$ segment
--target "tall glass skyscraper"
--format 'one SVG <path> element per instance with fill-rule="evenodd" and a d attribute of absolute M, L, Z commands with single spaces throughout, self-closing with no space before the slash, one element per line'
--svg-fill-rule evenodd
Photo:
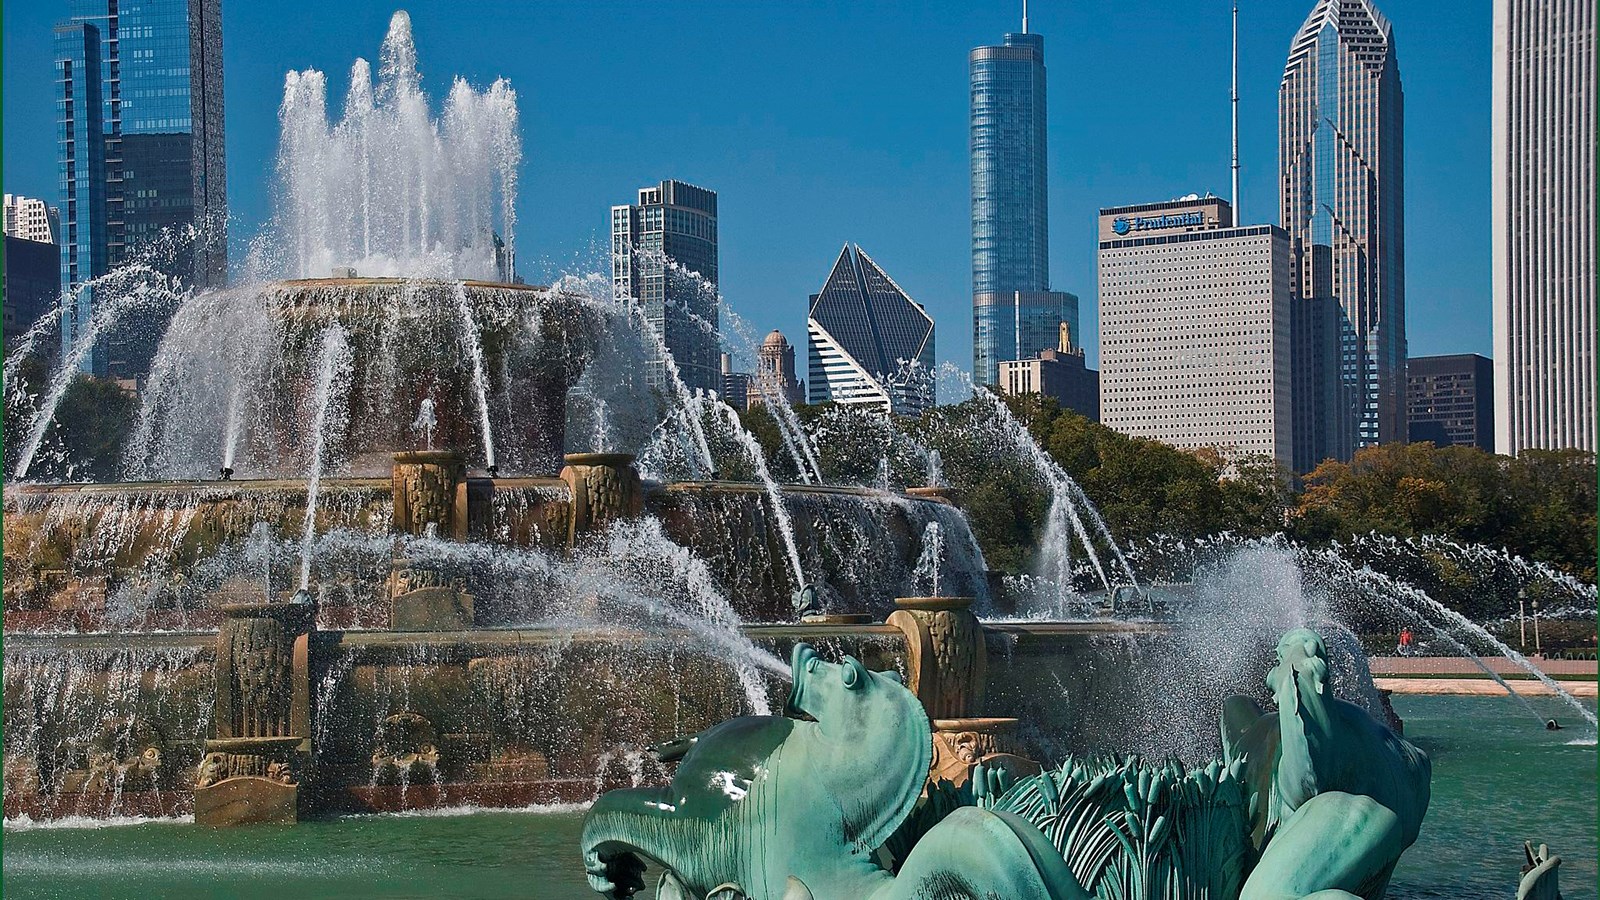
<path fill-rule="evenodd" d="M 972 181 L 973 333 L 973 378 L 980 385 L 998 384 L 999 361 L 1031 355 L 1056 345 L 1058 330 L 1069 296 L 1049 291 L 1047 181 L 1046 78 L 1043 35 L 1028 33 L 1024 22 L 1024 33 L 1006 34 L 1002 45 L 977 47 L 968 54 L 971 83 L 970 146 Z M 1071 296 L 1072 318 L 1076 320 L 1076 298 Z"/>
<path fill-rule="evenodd" d="M 92 23 L 62 24 L 53 29 L 57 103 L 58 173 L 63 224 L 59 241 L 61 287 L 65 292 L 108 271 L 105 152 L 99 31 Z M 94 297 L 86 289 L 62 310 L 62 348 L 72 345 L 78 329 L 90 319 Z M 85 365 L 90 370 L 104 366 L 91 358 Z"/>
<path fill-rule="evenodd" d="M 64 225 L 62 288 L 67 291 L 115 266 L 172 228 L 174 252 L 154 259 L 182 282 L 203 286 L 222 283 L 226 275 L 226 206 L 220 0 L 71 0 L 71 20 L 56 29 L 55 59 L 59 124 L 58 143 Z M 147 320 L 128 323 L 85 368 L 126 378 L 146 372 L 163 322 Z M 86 296 L 77 307 L 65 311 L 64 340 L 81 324 L 93 301 Z M 190 224 L 197 228 L 195 236 L 181 233 Z"/>
<path fill-rule="evenodd" d="M 714 191 L 670 179 L 638 190 L 638 204 L 613 206 L 611 214 L 613 294 L 642 305 L 645 315 L 673 357 L 686 388 L 718 392 L 721 387 L 718 280 L 717 196 Z M 647 383 L 660 387 L 665 381 L 664 362 L 655 359 L 649 366 Z"/>
<path fill-rule="evenodd" d="M 1324 377 L 1335 379 L 1335 389 L 1317 395 L 1326 399 L 1317 416 L 1317 458 L 1348 458 L 1356 447 L 1406 439 L 1406 342 L 1404 289 L 1403 94 L 1390 23 L 1369 0 L 1319 0 L 1293 40 L 1279 92 L 1281 218 L 1294 246 L 1297 302 L 1328 310 L 1339 320 L 1317 330 L 1339 360 Z"/>

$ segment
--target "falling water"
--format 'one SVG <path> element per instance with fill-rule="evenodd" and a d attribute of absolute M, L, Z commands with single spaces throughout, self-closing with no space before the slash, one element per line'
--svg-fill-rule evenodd
<path fill-rule="evenodd" d="M 287 73 L 280 112 L 281 136 L 277 163 L 284 196 L 274 229 L 286 246 L 290 270 L 298 277 L 326 277 L 334 266 L 354 266 L 360 274 L 472 278 L 509 281 L 514 252 L 516 180 L 521 156 L 516 92 L 502 78 L 480 93 L 458 78 L 453 83 L 439 118 L 432 117 L 422 88 L 409 15 L 396 11 L 382 46 L 378 79 L 374 86 L 370 64 L 359 58 L 353 67 L 341 121 L 330 126 L 324 73 L 312 69 Z"/>
<path fill-rule="evenodd" d="M 1091 538 L 1080 517 L 1075 500 L 1082 498 L 1085 506 L 1092 507 L 1074 481 L 1037 443 L 996 394 L 973 385 L 965 372 L 946 366 L 967 385 L 973 396 L 983 400 L 993 411 L 997 420 L 1018 449 L 1025 453 L 1028 460 L 1046 480 L 1052 490 L 1052 502 L 1042 543 L 1047 556 L 1056 552 L 1065 553 L 1070 537 L 1066 530 L 1068 524 L 1083 547 L 1102 584 L 1109 592 L 1111 585 Z M 1102 530 L 1102 536 L 1115 550 L 1129 584 L 1137 585 L 1137 580 L 1109 532 Z"/>
<path fill-rule="evenodd" d="M 809 484 L 821 483 L 820 468 L 805 433 L 782 391 L 774 391 L 766 380 L 758 376 L 754 380 L 753 386 L 758 392 L 765 407 L 771 412 L 785 450 L 794 461 L 802 483 Z"/>
<path fill-rule="evenodd" d="M 786 451 L 794 461 L 801 481 L 807 484 L 823 484 L 822 469 L 814 450 L 784 390 L 771 378 L 758 371 L 752 378 L 751 387 L 756 390 L 765 408 L 771 413 Z M 725 338 L 731 333 L 742 344 L 745 355 L 759 358 L 760 343 L 749 323 L 734 311 L 720 295 L 715 295 L 719 313 L 725 327 L 721 332 Z M 700 275 L 667 258 L 666 264 L 679 277 L 696 281 L 702 290 L 708 290 L 715 294 L 715 287 Z M 698 319 L 691 311 L 684 311 L 693 318 Z"/>
<path fill-rule="evenodd" d="M 437 423 L 432 397 L 422 399 L 418 413 L 411 426 L 413 431 L 422 435 L 426 449 L 433 450 L 433 433 Z"/>
<path fill-rule="evenodd" d="M 300 589 L 309 589 L 315 534 L 317 508 L 330 424 L 339 424 L 329 414 L 335 404 L 342 403 L 349 381 L 351 359 L 345 329 L 336 323 L 325 331 L 318 359 L 318 380 L 314 398 L 315 414 L 311 431 L 312 444 L 310 455 L 306 505 L 301 546 L 302 552 Z"/>
<path fill-rule="evenodd" d="M 943 536 L 938 521 L 930 521 L 925 528 L 922 539 L 922 548 L 915 566 L 913 575 L 914 583 L 920 584 L 925 583 L 930 584 L 930 596 L 941 596 L 940 567 L 944 550 Z"/>
<path fill-rule="evenodd" d="M 1481 626 L 1429 596 L 1426 592 L 1368 568 L 1356 570 L 1334 552 L 1329 550 L 1324 556 L 1331 562 L 1337 561 L 1351 570 L 1354 578 L 1374 586 L 1378 595 L 1387 598 L 1408 614 L 1419 619 L 1425 619 L 1414 606 L 1427 610 L 1454 627 L 1494 647 L 1498 652 L 1538 680 L 1570 706 L 1593 728 L 1597 727 L 1596 715 L 1518 651 L 1496 638 Z M 1459 641 L 1450 641 L 1488 673 L 1510 693 L 1515 693 L 1511 686 L 1497 676 Z"/>
<path fill-rule="evenodd" d="M 929 449 L 927 459 L 927 487 L 938 487 L 943 486 L 944 479 L 942 469 L 942 460 L 938 449 Z"/>
<path fill-rule="evenodd" d="M 37 412 L 32 420 L 13 478 L 20 480 L 25 478 L 54 418 L 57 407 L 101 336 L 127 313 L 161 303 L 176 303 L 180 298 L 180 288 L 168 278 L 142 265 L 137 265 L 121 272 L 124 277 L 138 277 L 138 281 L 126 291 L 118 293 L 102 292 L 87 324 L 74 337 L 70 348 L 60 362 Z"/>
<path fill-rule="evenodd" d="M 683 381 L 678 367 L 663 338 L 644 315 L 643 307 L 630 301 L 624 301 L 640 331 L 652 344 L 658 358 L 663 361 L 667 380 L 677 401 L 677 409 L 703 465 L 702 473 L 708 475 L 716 471 L 702 419 L 705 413 L 704 399 L 699 392 L 691 392 Z"/>
<path fill-rule="evenodd" d="M 772 477 L 766 463 L 764 454 L 758 442 L 742 425 L 735 411 L 729 406 L 713 396 L 708 399 L 723 416 L 732 434 L 749 456 L 758 478 L 763 485 L 784 543 L 786 553 L 797 588 L 806 584 L 804 573 L 795 538 L 792 520 L 785 505 L 784 494 Z"/>
<path fill-rule="evenodd" d="M 472 314 L 464 283 L 457 282 L 454 289 L 463 338 L 468 348 L 472 367 L 472 384 L 476 397 L 487 467 L 491 470 L 497 469 L 496 463 L 489 408 L 487 380 L 485 374 L 480 332 Z"/>
<path fill-rule="evenodd" d="M 222 467 L 226 470 L 232 470 L 234 466 L 235 453 L 242 422 L 243 382 L 235 384 L 229 395 L 225 424 Z"/>

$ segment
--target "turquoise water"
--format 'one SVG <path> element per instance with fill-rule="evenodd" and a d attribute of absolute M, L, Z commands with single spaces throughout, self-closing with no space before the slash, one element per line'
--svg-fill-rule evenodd
<path fill-rule="evenodd" d="M 590 898 L 576 852 L 581 811 L 550 811 L 355 817 L 282 828 L 264 827 L 216 831 L 170 821 L 90 827 L 7 827 L 3 850 L 5 898 L 298 897 L 381 898 Z M 1564 858 L 1562 885 L 1567 900 L 1596 900 L 1596 747 L 1570 744 L 1577 731 L 1544 732 L 1512 703 L 1496 697 L 1395 697 L 1396 710 L 1406 719 L 1408 737 L 1428 750 L 1434 761 L 1433 801 L 1420 838 L 1401 863 L 1390 896 L 1397 899 L 1438 897 L 1503 900 L 1514 896 L 1523 839 L 1543 840 Z M 1539 704 L 1550 715 L 1562 716 L 1559 704 Z"/>

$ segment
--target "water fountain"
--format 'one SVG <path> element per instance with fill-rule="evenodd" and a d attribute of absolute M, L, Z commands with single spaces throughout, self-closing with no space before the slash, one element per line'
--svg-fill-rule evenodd
<path fill-rule="evenodd" d="M 1081 489 L 992 393 L 971 392 L 987 419 L 981 437 L 1020 455 L 1050 496 L 1040 591 L 1048 611 L 1032 620 L 996 620 L 987 563 L 928 435 L 860 411 L 832 410 L 803 422 L 782 398 L 766 398 L 800 484 L 783 484 L 734 409 L 685 387 L 661 339 L 605 276 L 568 277 L 547 288 L 516 280 L 512 197 L 519 159 L 515 94 L 504 81 L 481 93 L 458 81 L 436 120 L 421 90 L 408 20 L 398 14 L 385 41 L 378 80 L 358 61 L 341 119 L 330 125 L 321 72 L 290 73 L 281 114 L 285 210 L 259 263 L 283 278 L 183 296 L 131 287 L 124 306 L 174 302 L 125 460 L 126 481 L 93 484 L 26 481 L 72 367 L 116 316 L 81 335 L 42 400 L 5 496 L 5 815 L 192 815 L 201 822 L 292 821 L 309 814 L 587 802 L 611 787 L 665 782 L 672 759 L 647 747 L 739 715 L 781 711 L 796 646 L 900 675 L 930 722 L 930 769 L 953 783 L 972 778 L 974 762 L 1023 777 L 1034 760 L 1115 749 L 1210 758 L 1224 695 L 1262 691 L 1253 680 L 1278 634 L 1309 624 L 1324 632 L 1339 694 L 1386 718 L 1360 648 L 1305 576 L 1322 563 L 1281 547 L 1247 547 L 1179 589 L 1143 584 Z M 1102 602 L 1126 587 L 1160 593 L 1174 615 L 1101 616 Z M 667 389 L 653 394 L 616 372 L 652 354 L 667 363 Z M 1216 785 L 1216 771 L 1131 768 L 1119 776 Z M 1401 583 L 1365 586 L 1439 615 Z M 822 616 L 796 623 L 794 594 L 815 598 Z M 1067 766 L 1036 792 L 1078 783 Z M 1580 604 L 1593 588 L 1564 586 Z"/>
<path fill-rule="evenodd" d="M 776 659 L 801 637 L 893 666 L 906 654 L 902 633 L 880 621 L 910 584 L 925 534 L 940 533 L 960 552 L 946 579 L 983 583 L 982 557 L 958 510 L 936 497 L 818 484 L 780 485 L 736 413 L 716 398 L 686 390 L 661 339 L 606 279 L 567 278 L 548 288 L 512 281 L 516 128 L 515 93 L 502 81 L 480 94 L 458 80 L 436 121 L 421 90 L 407 17 L 394 17 L 376 83 L 358 61 L 342 117 L 330 125 L 321 72 L 292 72 L 285 82 L 279 167 L 286 201 L 255 264 L 291 277 L 181 296 L 152 368 L 123 466 L 130 480 L 96 484 L 29 482 L 24 477 L 74 365 L 105 328 L 84 331 L 47 393 L 5 497 L 6 691 L 22 690 L 30 656 L 48 652 L 62 677 L 37 685 L 39 703 L 7 707 L 6 771 L 48 770 L 6 794 L 7 815 L 158 810 L 216 822 L 292 819 L 308 811 L 586 799 L 668 725 L 769 710 L 787 672 Z M 170 670 L 190 701 L 175 705 L 160 680 L 114 705 L 155 741 L 149 778 L 89 778 L 94 729 L 62 730 L 47 711 L 81 705 L 105 684 L 137 682 L 147 668 Z M 595 391 L 596 375 L 653 352 L 671 375 L 666 393 Z M 653 422 L 657 440 L 688 447 L 688 482 L 642 478 L 632 453 L 649 449 L 637 422 Z M 568 409 L 589 394 L 607 405 L 595 452 L 565 453 Z M 820 604 L 854 624 L 796 625 L 789 597 L 817 576 Z M 103 314 L 165 298 L 128 271 L 133 286 Z M 717 469 L 748 471 L 750 481 L 717 481 Z M 109 655 L 98 649 L 130 642 L 139 652 Z M 68 733 L 66 750 L 36 737 Z"/>

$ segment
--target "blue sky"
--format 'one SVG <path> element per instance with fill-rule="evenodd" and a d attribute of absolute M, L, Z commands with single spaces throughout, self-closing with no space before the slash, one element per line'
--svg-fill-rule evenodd
<path fill-rule="evenodd" d="M 437 101 L 456 73 L 481 86 L 506 75 L 520 94 L 525 159 L 519 197 L 519 266 L 531 282 L 565 271 L 602 269 L 608 207 L 631 199 L 637 187 L 671 176 L 719 191 L 722 289 L 732 307 L 762 331 L 776 327 L 803 345 L 807 296 L 818 289 L 843 241 L 857 242 L 936 317 L 938 357 L 970 368 L 970 232 L 966 52 L 1019 26 L 1020 2 L 633 2 L 546 0 L 534 3 L 421 0 L 404 6 L 412 15 L 426 87 Z M 1035 0 L 1030 6 L 1031 29 L 1046 35 L 1050 116 L 1052 286 L 1081 295 L 1091 354 L 1095 345 L 1095 214 L 1100 206 L 1168 199 L 1190 192 L 1228 194 L 1228 2 L 1224 0 Z M 1489 182 L 1491 10 L 1488 1 L 1389 0 L 1381 6 L 1394 23 L 1406 100 L 1407 303 L 1411 355 L 1491 351 Z M 228 170 L 236 245 L 271 215 L 277 108 L 285 70 L 312 66 L 330 73 L 330 102 L 338 104 L 354 57 L 374 59 L 396 1 L 287 2 L 223 0 Z M 56 199 L 49 26 L 65 15 L 66 0 L 31 0 L 4 4 L 4 191 Z M 1289 42 L 1312 2 L 1243 0 L 1240 62 L 1244 221 L 1276 221 L 1276 90 Z"/>

